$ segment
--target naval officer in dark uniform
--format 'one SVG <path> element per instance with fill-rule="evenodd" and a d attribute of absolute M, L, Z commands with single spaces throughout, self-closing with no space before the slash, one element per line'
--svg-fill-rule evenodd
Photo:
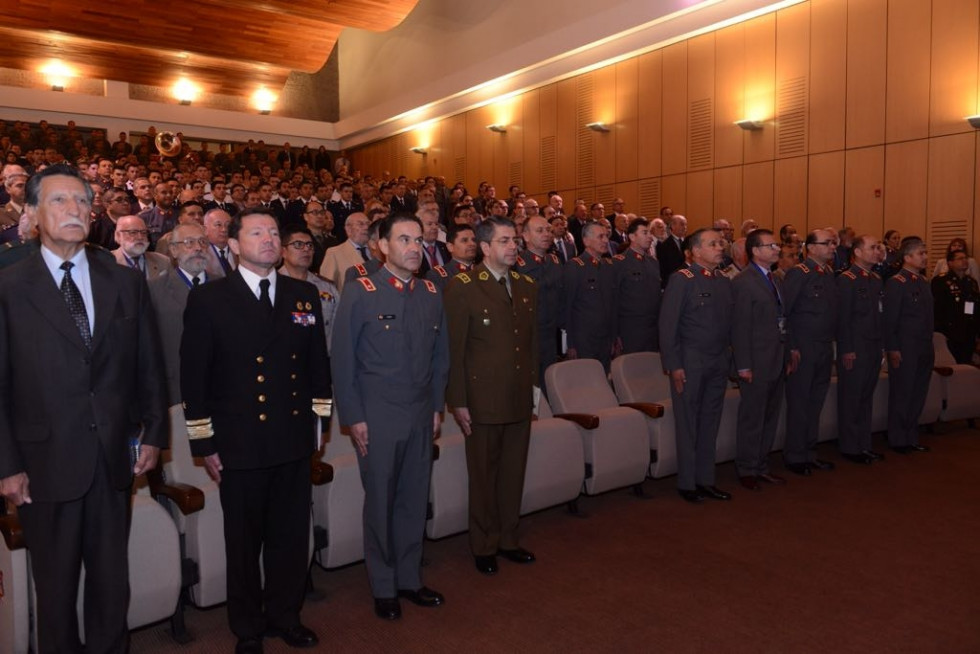
<path fill-rule="evenodd" d="M 961 364 L 971 363 L 977 344 L 977 339 L 980 332 L 980 293 L 977 280 L 967 274 L 969 263 L 969 259 L 966 253 L 960 250 L 947 251 L 946 260 L 949 268 L 948 272 L 933 279 L 931 285 L 935 306 L 935 329 L 946 336 L 948 348 L 956 361 Z"/>
<path fill-rule="evenodd" d="M 912 451 L 928 451 L 928 447 L 920 445 L 918 423 L 928 392 L 934 362 L 933 335 L 934 327 L 933 300 L 929 285 L 922 274 L 928 259 L 926 245 L 919 237 L 911 236 L 903 239 L 900 254 L 903 267 L 885 282 L 882 322 L 884 345 L 887 354 L 889 369 L 888 442 L 892 449 L 904 455 Z"/>
<path fill-rule="evenodd" d="M 275 267 L 282 254 L 277 219 L 267 209 L 255 208 L 233 218 L 229 231 L 229 244 L 241 265 L 226 277 L 191 290 L 187 300 L 181 349 L 181 390 L 192 454 L 203 458 L 208 472 L 218 483 L 223 513 L 227 562 L 228 614 L 231 629 L 238 638 L 237 652 L 262 652 L 262 635 L 278 636 L 293 647 L 313 647 L 318 641 L 316 634 L 299 623 L 309 561 L 308 547 L 311 495 L 310 458 L 314 450 L 315 416 L 329 417 L 330 371 L 318 293 L 313 285 L 276 274 Z M 264 565 L 264 589 L 259 569 L 260 551 Z"/>
<path fill-rule="evenodd" d="M 628 247 L 626 251 L 613 257 L 617 290 L 618 328 L 618 337 L 623 354 L 647 351 L 659 351 L 658 320 L 661 301 L 661 283 L 659 262 L 648 254 L 653 237 L 649 229 L 649 222 L 641 217 L 630 222 L 627 231 Z"/>
<path fill-rule="evenodd" d="M 564 283 L 561 260 L 557 254 L 549 253 L 554 239 L 551 225 L 543 216 L 531 216 L 525 225 L 523 235 L 527 248 L 517 259 L 515 270 L 532 278 L 537 288 L 538 352 L 539 369 L 538 386 L 544 391 L 544 371 L 559 358 L 559 331 L 564 325 L 565 310 Z"/>
<path fill-rule="evenodd" d="M 833 261 L 832 232 L 824 229 L 810 231 L 805 240 L 808 259 L 787 270 L 783 284 L 784 309 L 787 323 L 791 356 L 796 363 L 796 370 L 786 378 L 786 391 L 788 424 L 783 456 L 788 469 L 798 474 L 808 475 L 813 468 L 824 470 L 833 469 L 833 464 L 816 458 L 815 453 L 818 437 L 820 416 L 829 387 L 833 360 L 833 343 L 837 327 L 837 287 L 833 271 L 827 265 Z"/>
<path fill-rule="evenodd" d="M 690 502 L 700 502 L 706 498 L 728 500 L 732 495 L 715 487 L 716 441 L 721 419 L 731 360 L 730 343 L 733 297 L 730 280 L 717 270 L 724 254 L 724 239 L 718 231 L 701 229 L 691 234 L 687 241 L 692 253 L 692 264 L 674 272 L 667 284 L 659 314 L 659 333 L 662 362 L 671 379 L 671 396 L 673 401 L 678 469 L 678 489 L 681 497 Z M 650 291 L 658 292 L 659 279 Z"/>
<path fill-rule="evenodd" d="M 565 327 L 567 335 L 567 358 L 593 358 L 599 360 L 608 373 L 615 344 L 617 314 L 616 307 L 616 280 L 611 258 L 603 255 L 608 254 L 608 232 L 599 222 L 589 222 L 582 227 L 583 253 L 563 265 L 565 296 Z"/>
<path fill-rule="evenodd" d="M 838 294 L 837 364 L 838 386 L 838 420 L 839 448 L 843 457 L 855 463 L 867 465 L 884 457 L 872 450 L 871 426 L 873 394 L 879 378 L 883 354 L 881 336 L 882 278 L 873 271 L 885 249 L 875 236 L 863 235 L 854 240 L 852 266 L 836 278 Z"/>
<path fill-rule="evenodd" d="M 484 574 L 495 574 L 497 554 L 517 563 L 533 563 L 535 556 L 520 546 L 517 533 L 534 401 L 534 388 L 538 380 L 538 354 L 536 306 L 537 290 L 533 280 L 510 269 L 516 263 L 518 248 L 514 224 L 505 218 L 489 217 L 477 227 L 477 237 L 484 259 L 471 273 L 458 274 L 446 289 L 445 301 L 450 341 L 450 379 L 446 397 L 466 438 L 465 442 L 469 485 L 469 538 L 477 569 Z"/>
<path fill-rule="evenodd" d="M 348 425 L 356 447 L 364 492 L 364 543 L 366 564 L 377 616 L 392 620 L 401 617 L 399 596 L 421 606 L 439 606 L 444 596 L 422 585 L 421 568 L 423 534 L 426 517 L 434 434 L 438 432 L 448 375 L 449 357 L 445 317 L 439 291 L 433 282 L 414 277 L 422 258 L 422 225 L 416 217 L 408 214 L 393 214 L 381 223 L 379 244 L 386 258 L 386 265 L 368 277 L 358 277 L 345 287 L 334 323 L 332 366 L 340 424 Z"/>

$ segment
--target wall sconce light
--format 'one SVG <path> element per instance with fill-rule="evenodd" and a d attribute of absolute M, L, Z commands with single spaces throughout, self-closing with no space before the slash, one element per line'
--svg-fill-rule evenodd
<path fill-rule="evenodd" d="M 39 71 L 46 77 L 47 81 L 50 85 L 52 91 L 64 92 L 68 79 L 75 76 L 74 71 L 60 60 L 53 60 L 44 65 Z"/>
<path fill-rule="evenodd" d="M 173 95 L 180 105 L 186 106 L 191 104 L 197 97 L 199 90 L 197 86 L 185 78 L 180 78 L 174 85 L 172 91 Z"/>
<path fill-rule="evenodd" d="M 252 97 L 252 101 L 254 108 L 258 110 L 261 115 L 269 115 L 277 100 L 277 96 L 263 86 L 255 91 Z"/>
<path fill-rule="evenodd" d="M 427 154 L 427 149 L 424 147 L 420 146 L 416 146 L 409 149 L 411 150 L 409 151 L 419 154 L 423 155 Z"/>
<path fill-rule="evenodd" d="M 486 129 L 496 133 L 506 133 L 507 129 L 505 125 L 499 124 L 486 125 Z"/>
<path fill-rule="evenodd" d="M 594 122 L 586 124 L 587 128 L 595 132 L 604 133 L 610 132 L 610 128 L 605 123 L 599 122 Z"/>
<path fill-rule="evenodd" d="M 758 131 L 763 129 L 763 123 L 762 121 L 747 119 L 743 119 L 735 122 L 735 124 L 744 130 L 751 131 Z"/>
<path fill-rule="evenodd" d="M 965 118 L 972 127 L 976 129 L 980 129 L 980 114 L 976 115 L 968 116 Z"/>

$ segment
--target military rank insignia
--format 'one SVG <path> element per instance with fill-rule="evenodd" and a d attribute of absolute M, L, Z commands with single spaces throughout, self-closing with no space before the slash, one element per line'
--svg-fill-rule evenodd
<path fill-rule="evenodd" d="M 316 317 L 313 313 L 305 312 L 292 312 L 292 322 L 301 326 L 308 327 L 316 324 Z"/>
<path fill-rule="evenodd" d="M 324 301 L 328 302 L 333 300 L 333 295 L 326 291 L 320 291 L 319 294 L 321 300 Z"/>

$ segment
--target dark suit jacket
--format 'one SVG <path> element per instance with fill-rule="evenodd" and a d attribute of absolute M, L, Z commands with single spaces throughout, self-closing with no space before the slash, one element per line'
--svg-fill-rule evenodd
<path fill-rule="evenodd" d="M 732 328 L 732 343 L 736 370 L 751 369 L 754 381 L 772 381 L 779 377 L 786 362 L 785 339 L 780 333 L 779 326 L 780 310 L 771 286 L 755 264 L 751 263 L 733 280 L 734 306 Z M 780 280 L 773 278 L 775 285 L 782 292 Z"/>
<path fill-rule="evenodd" d="M 350 214 L 364 211 L 364 206 L 362 202 L 356 198 L 351 201 L 349 210 L 342 201 L 329 201 L 326 208 L 334 219 L 334 228 L 333 232 L 340 243 L 347 239 L 345 228 L 345 223 L 347 218 Z"/>
<path fill-rule="evenodd" d="M 167 273 L 149 280 L 148 285 L 153 308 L 160 335 L 166 374 L 169 406 L 180 403 L 180 344 L 183 331 L 183 315 L 190 289 L 184 280 L 176 270 L 170 269 Z"/>
<path fill-rule="evenodd" d="M 672 273 L 685 265 L 685 258 L 683 253 L 678 246 L 674 237 L 670 236 L 665 240 L 656 244 L 656 257 L 660 266 L 661 282 L 664 287 Z"/>
<path fill-rule="evenodd" d="M 91 485 L 100 448 L 106 460 L 111 484 L 121 490 L 132 482 L 129 440 L 143 432 L 143 443 L 165 448 L 168 442 L 166 396 L 159 345 L 146 283 L 142 276 L 87 247 L 95 317 L 91 352 L 87 349 L 63 298 L 39 252 L 4 271 L 0 281 L 0 401 L 0 479 L 26 470 L 34 501 L 69 501 L 81 497 Z"/>
<path fill-rule="evenodd" d="M 393 195 L 391 201 L 391 214 L 402 212 L 415 213 L 417 209 L 417 204 L 415 198 L 407 193 L 400 199 L 396 196 Z"/>
<path fill-rule="evenodd" d="M 452 260 L 452 256 L 449 252 L 448 248 L 445 243 L 437 240 L 435 243 L 436 248 L 442 257 L 443 265 L 447 264 Z M 427 255 L 423 250 L 421 264 L 416 274 L 418 277 L 424 277 L 432 267 L 429 263 Z"/>
<path fill-rule="evenodd" d="M 238 270 L 228 276 L 199 287 L 188 295 L 180 353 L 180 385 L 187 423 L 210 419 L 213 426 L 213 437 L 196 438 L 191 434 L 191 449 L 194 457 L 219 453 L 223 465 L 230 469 L 259 469 L 286 463 L 311 455 L 314 449 L 314 426 L 313 399 L 329 399 L 331 379 L 318 291 L 311 283 L 277 275 L 275 308 L 269 313 L 248 287 Z"/>

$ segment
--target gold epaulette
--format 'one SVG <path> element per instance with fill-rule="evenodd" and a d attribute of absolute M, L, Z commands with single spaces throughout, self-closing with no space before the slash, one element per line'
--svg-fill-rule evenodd
<path fill-rule="evenodd" d="M 511 270 L 513 271 L 510 271 L 511 277 L 514 279 L 518 279 L 520 278 L 520 274 L 515 271 Z"/>
<path fill-rule="evenodd" d="M 459 279 L 462 283 L 469 283 L 471 282 L 471 278 L 468 274 L 464 273 L 458 273 L 455 278 Z"/>
<path fill-rule="evenodd" d="M 524 274 L 523 277 L 526 281 L 533 284 L 534 282 L 533 278 L 526 274 Z"/>
<path fill-rule="evenodd" d="M 332 399 L 322 399 L 314 398 L 312 401 L 312 411 L 318 416 L 322 418 L 329 418 L 332 413 Z"/>
<path fill-rule="evenodd" d="M 213 427 L 211 418 L 201 418 L 203 419 L 186 420 L 186 424 L 189 440 L 199 440 L 213 437 Z"/>

